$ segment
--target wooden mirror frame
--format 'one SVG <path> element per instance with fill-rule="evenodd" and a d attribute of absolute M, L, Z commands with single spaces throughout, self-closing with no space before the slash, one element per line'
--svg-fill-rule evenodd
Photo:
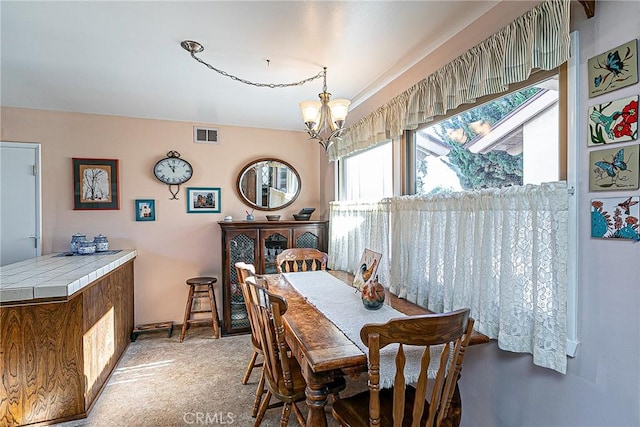
<path fill-rule="evenodd" d="M 294 167 L 282 160 L 275 158 L 261 158 L 252 161 L 245 165 L 241 170 L 238 175 L 236 183 L 236 191 L 243 202 L 254 209 L 264 211 L 273 211 L 282 209 L 292 204 L 296 200 L 300 193 L 302 182 L 300 176 Z M 273 207 L 267 207 L 259 205 L 254 201 L 251 200 L 248 195 L 244 194 L 242 182 L 244 177 L 250 170 L 255 169 L 257 165 L 266 162 L 274 162 L 279 163 L 288 169 L 288 173 L 290 173 L 297 179 L 297 188 L 295 193 L 290 200 L 283 204 Z"/>

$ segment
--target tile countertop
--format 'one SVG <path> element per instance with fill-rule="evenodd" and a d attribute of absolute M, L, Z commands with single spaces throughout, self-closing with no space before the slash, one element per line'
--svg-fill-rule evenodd
<path fill-rule="evenodd" d="M 138 251 L 130 249 L 115 251 L 110 251 L 104 254 L 64 256 L 64 254 L 54 253 L 0 267 L 0 303 L 6 303 L 16 301 L 25 301 L 46 298 L 68 297 L 128 261 L 136 257 Z"/>

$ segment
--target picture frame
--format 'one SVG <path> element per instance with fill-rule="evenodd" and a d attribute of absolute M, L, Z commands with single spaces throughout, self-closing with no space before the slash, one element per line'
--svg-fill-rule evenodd
<path fill-rule="evenodd" d="M 135 199 L 135 217 L 136 221 L 155 221 L 156 212 L 154 199 Z"/>
<path fill-rule="evenodd" d="M 589 107 L 588 112 L 589 133 L 588 146 L 599 146 L 608 144 L 632 141 L 638 139 L 638 111 L 639 95 L 628 97 L 615 100 Z"/>
<path fill-rule="evenodd" d="M 634 39 L 630 41 L 591 58 L 588 61 L 588 70 L 589 98 L 601 95 L 605 93 L 638 83 L 638 70 L 637 41 Z"/>
<path fill-rule="evenodd" d="M 119 210 L 119 159 L 72 158 L 73 170 L 74 194 L 74 210 Z"/>
<path fill-rule="evenodd" d="M 594 150 L 589 153 L 589 191 L 637 190 L 639 187 L 639 145 L 629 145 L 621 148 L 616 148 L 600 150 Z"/>
<path fill-rule="evenodd" d="M 603 239 L 632 240 L 635 241 L 640 241 L 640 196 L 629 195 L 621 197 L 591 199 L 591 237 Z"/>
<path fill-rule="evenodd" d="M 187 190 L 187 213 L 221 213 L 221 189 L 214 187 L 189 187 Z"/>

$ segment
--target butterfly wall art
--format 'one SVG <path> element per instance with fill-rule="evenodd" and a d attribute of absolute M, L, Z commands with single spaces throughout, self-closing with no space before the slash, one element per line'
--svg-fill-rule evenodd
<path fill-rule="evenodd" d="M 606 238 L 640 240 L 640 226 L 639 222 L 640 214 L 640 197 L 636 196 L 621 198 L 609 198 L 593 199 L 591 202 L 591 237 L 596 238 Z"/>
<path fill-rule="evenodd" d="M 617 149 L 598 150 L 590 152 L 589 191 L 630 190 L 638 189 L 639 165 L 639 145 L 635 145 Z"/>
<path fill-rule="evenodd" d="M 592 58 L 588 60 L 589 97 L 591 98 L 620 88 L 632 85 L 638 82 L 638 72 L 637 39 L 631 41 Z"/>
<path fill-rule="evenodd" d="M 588 145 L 591 146 L 636 140 L 638 136 L 638 95 L 601 104 L 596 105 L 589 108 L 589 137 Z"/>

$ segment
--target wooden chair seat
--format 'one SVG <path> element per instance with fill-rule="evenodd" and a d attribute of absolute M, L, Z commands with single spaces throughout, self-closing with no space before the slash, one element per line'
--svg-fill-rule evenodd
<path fill-rule="evenodd" d="M 339 400 L 334 403 L 334 407 L 337 407 L 336 412 L 340 414 L 341 419 L 346 421 L 341 425 L 356 427 L 369 427 L 369 403 L 370 393 L 366 391 L 357 394 L 348 398 Z M 380 426 L 393 426 L 393 389 L 382 389 L 380 392 Z M 406 398 L 402 426 L 411 426 L 413 422 L 413 403 L 416 391 L 413 386 L 407 386 L 405 393 Z M 422 427 L 426 426 L 429 408 L 429 403 L 425 401 L 425 408 L 419 425 Z"/>
<path fill-rule="evenodd" d="M 327 266 L 328 258 L 327 254 L 316 249 L 308 248 L 290 248 L 284 250 L 276 256 L 276 268 L 278 273 L 289 272 L 326 270 Z"/>
<path fill-rule="evenodd" d="M 383 324 L 367 324 L 361 330 L 361 338 L 369 350 L 369 390 L 337 401 L 333 404 L 332 411 L 334 417 L 342 426 L 363 427 L 371 425 L 390 426 L 437 426 L 458 426 L 460 422 L 460 400 L 457 384 L 465 351 L 471 335 L 474 321 L 470 318 L 468 308 L 449 313 L 420 315 L 393 319 Z M 399 344 L 395 359 L 394 387 L 387 389 L 380 389 L 380 349 L 392 343 Z M 420 365 L 420 373 L 414 387 L 406 385 L 404 369 L 406 360 L 404 349 L 406 345 L 423 347 Z M 435 379 L 428 379 L 427 375 L 430 359 L 430 346 L 442 345 L 439 357 L 439 368 Z"/>

